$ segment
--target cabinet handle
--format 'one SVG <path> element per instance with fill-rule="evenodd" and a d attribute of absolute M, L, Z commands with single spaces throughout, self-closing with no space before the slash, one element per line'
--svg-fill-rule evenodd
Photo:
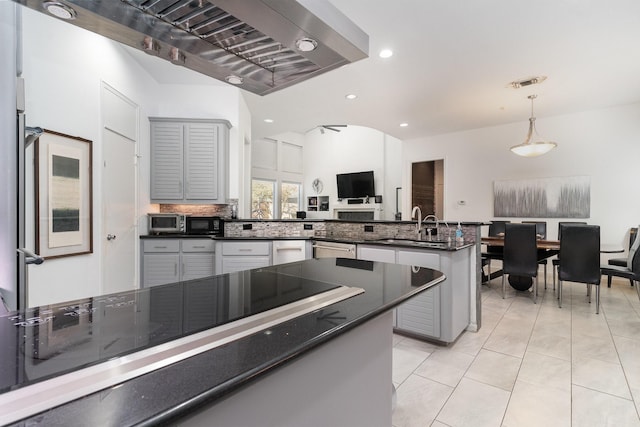
<path fill-rule="evenodd" d="M 298 247 L 277 247 L 276 250 L 279 251 L 291 250 L 298 251 L 302 251 L 302 248 Z"/>
<path fill-rule="evenodd" d="M 242 248 L 238 250 L 241 252 L 250 252 L 253 250 L 249 248 L 245 249 Z"/>
<path fill-rule="evenodd" d="M 195 248 L 199 248 L 203 249 L 206 247 L 204 246 L 193 246 L 194 250 Z"/>
<path fill-rule="evenodd" d="M 177 269 L 178 265 L 176 262 L 174 265 L 174 275 L 177 276 Z"/>
<path fill-rule="evenodd" d="M 168 247 L 166 246 L 154 246 L 155 249 L 165 249 Z"/>
<path fill-rule="evenodd" d="M 326 249 L 335 250 L 333 251 L 351 252 L 349 253 L 353 252 L 353 249 L 349 248 L 344 248 L 329 246 L 317 245 L 313 245 L 313 248 Z"/>

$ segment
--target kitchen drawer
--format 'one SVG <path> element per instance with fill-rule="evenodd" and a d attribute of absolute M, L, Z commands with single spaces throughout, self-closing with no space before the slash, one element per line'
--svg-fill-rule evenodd
<path fill-rule="evenodd" d="M 306 259 L 306 241 L 302 240 L 273 240 L 273 265 L 288 263 Z"/>
<path fill-rule="evenodd" d="M 271 242 L 269 241 L 260 242 L 244 241 L 240 241 L 238 242 L 224 242 L 223 247 L 223 255 L 241 255 L 245 256 L 250 255 L 264 255 L 268 256 L 270 254 L 270 250 Z"/>
<path fill-rule="evenodd" d="M 223 257 L 222 264 L 222 273 L 229 273 L 259 268 L 266 267 L 270 265 L 270 260 L 269 256 L 259 256 L 243 257 L 232 256 L 228 257 Z"/>
<path fill-rule="evenodd" d="M 182 239 L 182 252 L 215 252 L 215 241 L 210 239 Z"/>
<path fill-rule="evenodd" d="M 180 248 L 180 239 L 165 239 L 161 240 L 157 239 L 149 239 L 143 241 L 143 253 L 154 253 L 163 252 L 168 253 L 179 252 Z"/>

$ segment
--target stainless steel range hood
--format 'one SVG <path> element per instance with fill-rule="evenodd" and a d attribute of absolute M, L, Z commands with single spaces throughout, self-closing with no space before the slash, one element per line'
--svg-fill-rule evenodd
<path fill-rule="evenodd" d="M 326 0 L 66 0 L 62 1 L 14 0 L 39 12 L 72 15 L 67 22 L 222 81 L 235 81 L 239 87 L 260 95 L 264 95 L 292 85 L 341 66 L 368 57 L 368 36 L 344 15 Z"/>

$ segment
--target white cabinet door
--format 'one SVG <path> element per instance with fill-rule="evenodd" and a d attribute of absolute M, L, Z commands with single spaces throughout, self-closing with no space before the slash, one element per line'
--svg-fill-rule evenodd
<path fill-rule="evenodd" d="M 306 259 L 306 240 L 273 240 L 273 265 L 275 265 L 299 261 Z"/>
<path fill-rule="evenodd" d="M 440 256 L 438 253 L 428 252 L 421 250 L 417 250 L 413 251 L 409 250 L 397 250 L 397 264 L 410 265 L 423 267 L 440 270 Z"/>
<path fill-rule="evenodd" d="M 219 273 L 227 273 L 269 266 L 271 263 L 271 241 L 256 241 L 242 240 L 240 241 L 224 241 L 219 243 L 217 249 L 218 253 L 217 264 L 220 270 Z"/>
<path fill-rule="evenodd" d="M 222 246 L 222 254 L 225 255 L 255 256 L 262 255 L 269 255 L 270 253 L 271 241 L 237 241 L 233 242 L 225 241 Z"/>
<path fill-rule="evenodd" d="M 396 250 L 387 248 L 361 245 L 358 245 L 357 250 L 358 259 L 391 263 L 396 263 Z"/>

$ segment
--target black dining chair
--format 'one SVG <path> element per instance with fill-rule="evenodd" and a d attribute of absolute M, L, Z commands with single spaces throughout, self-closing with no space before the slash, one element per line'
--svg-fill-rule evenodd
<path fill-rule="evenodd" d="M 556 258 L 552 260 L 553 278 L 553 288 L 555 292 L 556 282 L 556 278 L 558 267 L 560 261 L 559 258 L 559 253 Z M 584 222 L 581 222 L 575 221 L 577 222 L 560 222 L 558 223 L 558 227 L 557 240 L 561 241 L 561 226 L 567 224 L 577 224 L 584 225 L 588 223 Z"/>
<path fill-rule="evenodd" d="M 538 265 L 544 265 L 544 289 L 548 288 L 547 287 L 547 269 L 549 253 L 546 249 L 538 249 Z M 547 223 L 543 221 L 522 221 L 522 223 L 531 224 L 536 224 L 536 234 L 538 239 L 546 240 L 547 234 Z"/>
<path fill-rule="evenodd" d="M 623 267 L 627 267 L 628 263 L 628 256 L 621 258 L 613 258 L 608 260 L 608 264 L 611 265 L 619 266 Z M 630 250 L 637 237 L 638 228 L 635 227 L 630 229 L 629 234 L 629 243 L 628 248 Z M 611 285 L 612 276 L 608 274 L 607 279 L 607 285 L 610 289 Z M 631 286 L 634 286 L 634 280 L 630 279 Z"/>
<path fill-rule="evenodd" d="M 537 281 L 538 263 L 536 233 L 536 228 L 534 224 L 515 224 L 505 223 L 504 242 L 503 264 L 502 287 L 502 297 L 505 298 L 506 290 L 506 276 L 511 275 L 531 278 L 533 282 L 533 297 L 534 303 L 537 303 Z"/>
<path fill-rule="evenodd" d="M 596 314 L 599 314 L 600 292 L 600 227 L 596 225 L 574 224 L 560 224 L 561 233 L 558 272 L 558 305 L 562 308 L 562 285 L 564 281 L 583 283 L 587 284 L 587 295 L 591 303 L 591 285 L 596 285 Z"/>
<path fill-rule="evenodd" d="M 491 281 L 491 260 L 503 260 L 503 247 L 499 246 L 494 246 L 488 245 L 486 251 L 481 253 L 482 266 L 487 265 L 487 281 Z M 492 221 L 489 226 L 488 237 L 496 237 L 504 235 L 505 229 L 505 224 L 510 223 L 510 221 Z"/>
<path fill-rule="evenodd" d="M 607 275 L 610 281 L 612 276 L 615 276 L 629 279 L 632 283 L 640 281 L 640 239 L 636 239 L 629 251 L 629 255 L 627 259 L 627 266 L 608 265 L 601 265 L 601 274 Z M 640 284 L 636 283 L 635 287 L 640 299 Z"/>

